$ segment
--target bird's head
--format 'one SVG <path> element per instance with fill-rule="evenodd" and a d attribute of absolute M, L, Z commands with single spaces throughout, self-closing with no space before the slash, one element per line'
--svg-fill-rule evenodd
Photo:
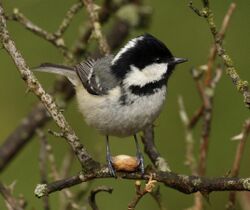
<path fill-rule="evenodd" d="M 128 80 L 127 83 L 130 83 L 130 85 L 138 85 L 142 86 L 148 83 L 153 82 L 159 80 L 163 78 L 168 78 L 173 71 L 176 65 L 187 61 L 187 59 L 174 57 L 170 51 L 163 42 L 157 39 L 153 36 L 149 34 L 144 34 L 133 39 L 128 42 L 117 54 L 114 58 L 112 62 L 112 70 L 115 75 L 120 78 Z"/>

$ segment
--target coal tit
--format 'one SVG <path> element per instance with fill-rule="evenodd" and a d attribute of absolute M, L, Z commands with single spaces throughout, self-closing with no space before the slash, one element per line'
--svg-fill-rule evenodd
<path fill-rule="evenodd" d="M 144 34 L 129 41 L 115 56 L 111 55 L 98 59 L 90 59 L 82 62 L 72 67 L 47 63 L 41 65 L 35 70 L 54 73 L 66 76 L 75 87 L 78 104 L 80 112 L 82 113 L 87 124 L 95 128 L 102 134 L 106 136 L 107 146 L 106 150 L 108 166 L 111 174 L 115 177 L 115 172 L 112 163 L 108 136 L 113 136 L 124 137 L 133 135 L 135 140 L 137 152 L 137 157 L 140 162 L 140 167 L 142 174 L 144 171 L 143 158 L 138 145 L 136 134 L 147 126 L 153 123 L 159 115 L 163 107 L 166 96 L 168 80 L 176 65 L 188 60 L 174 57 L 168 48 L 160 41 L 151 35 Z"/>

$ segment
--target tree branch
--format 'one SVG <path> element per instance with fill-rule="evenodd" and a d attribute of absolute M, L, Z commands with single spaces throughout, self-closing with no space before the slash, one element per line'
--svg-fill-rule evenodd
<path fill-rule="evenodd" d="M 195 127 L 198 122 L 201 118 L 203 114 L 204 110 L 204 105 L 201 105 L 194 113 L 188 123 L 188 128 L 191 129 Z"/>
<path fill-rule="evenodd" d="M 155 145 L 154 138 L 154 132 L 153 125 L 149 125 L 143 132 L 143 136 L 141 138 L 144 145 L 144 150 L 146 154 L 147 154 L 154 165 L 158 170 L 163 171 L 171 171 L 166 160 L 161 156 L 157 149 Z"/>
<path fill-rule="evenodd" d="M 233 138 L 234 140 L 238 140 L 239 142 L 237 147 L 234 161 L 231 173 L 230 175 L 233 177 L 238 177 L 240 168 L 240 165 L 243 155 L 246 141 L 250 132 L 250 119 L 247 119 L 244 123 L 242 131 L 240 134 Z M 229 200 L 227 206 L 226 204 L 226 209 L 230 210 L 235 208 L 236 200 L 236 193 L 234 192 L 230 192 L 229 195 Z"/>
<path fill-rule="evenodd" d="M 210 49 L 207 65 L 207 69 L 205 77 L 205 84 L 208 86 L 212 78 L 212 71 L 213 67 L 216 57 L 217 53 L 216 46 L 213 42 L 213 44 Z M 224 40 L 225 34 L 229 25 L 231 18 L 236 8 L 236 4 L 235 3 L 231 3 L 221 25 L 220 31 L 218 33 L 219 38 L 222 40 Z"/>
<path fill-rule="evenodd" d="M 49 120 L 49 116 L 46 110 L 42 104 L 43 103 L 38 103 L 32 110 L 28 115 L 28 116 L 23 119 L 20 124 L 7 138 L 1 146 L 0 149 L 0 172 L 3 171 L 8 164 L 14 157 L 29 141 L 29 139 L 31 139 L 35 132 L 36 128 L 41 127 Z"/>
<path fill-rule="evenodd" d="M 98 8 L 97 8 L 98 6 L 92 2 L 94 1 L 92 0 L 82 0 L 82 1 L 86 7 L 86 8 L 88 12 L 93 29 L 94 35 L 97 40 L 98 40 L 99 44 L 100 51 L 104 54 L 110 54 L 110 47 L 109 47 L 106 39 L 103 34 L 101 29 L 101 25 L 99 21 L 99 16 L 97 12 Z"/>
<path fill-rule="evenodd" d="M 74 17 L 83 6 L 82 2 L 81 1 L 74 3 L 68 10 L 66 13 L 66 14 L 58 28 L 54 34 L 57 37 L 62 37 L 63 35 L 70 25 L 71 22 Z"/>
<path fill-rule="evenodd" d="M 58 171 L 56 164 L 56 162 L 51 145 L 48 142 L 44 133 L 42 133 L 42 136 L 40 133 L 40 138 L 46 139 L 45 140 L 45 148 L 48 158 L 48 159 L 50 163 L 50 167 L 51 175 L 53 180 L 57 180 L 62 178 Z M 75 208 L 76 209 L 80 209 L 80 208 L 73 200 L 73 194 L 69 189 L 65 189 L 62 194 L 63 194 L 64 201 L 68 201 L 68 206 L 71 206 Z"/>
<path fill-rule="evenodd" d="M 16 21 L 23 25 L 25 28 L 37 35 L 53 44 L 56 47 L 60 50 L 67 60 L 67 61 L 71 63 L 74 59 L 73 55 L 66 46 L 65 43 L 63 36 L 65 31 L 66 31 L 70 24 L 72 20 L 79 10 L 82 8 L 83 4 L 80 2 L 76 2 L 70 7 L 66 13 L 66 14 L 61 23 L 56 31 L 57 32 L 51 33 L 49 32 L 36 25 L 17 9 L 15 8 L 12 15 L 6 16 L 7 19 Z"/>
<path fill-rule="evenodd" d="M 135 186 L 136 194 L 132 201 L 130 202 L 128 206 L 128 210 L 134 210 L 137 205 L 142 198 L 144 196 L 149 193 L 151 193 L 153 189 L 155 186 L 156 181 L 152 179 L 152 175 L 143 189 L 141 189 L 141 183 L 138 179 L 135 183 Z"/>
<path fill-rule="evenodd" d="M 200 145 L 200 149 L 199 162 L 198 169 L 199 175 L 204 176 L 206 171 L 206 162 L 209 144 L 209 139 L 211 127 L 212 114 L 213 94 L 215 86 L 219 79 L 221 75 L 221 71 L 216 70 L 216 75 L 213 79 L 212 73 L 213 75 L 213 69 L 216 58 L 217 52 L 216 45 L 214 42 L 210 48 L 207 65 L 201 68 L 206 68 L 206 71 L 202 70 L 199 72 L 198 77 L 193 74 L 193 76 L 196 81 L 197 88 L 200 95 L 202 99 L 203 103 L 202 105 L 191 119 L 189 125 L 190 125 L 188 129 L 193 127 L 198 121 L 203 116 L 202 140 Z M 231 18 L 234 11 L 236 7 L 236 3 L 232 3 L 229 8 L 223 20 L 221 28 L 218 35 L 222 43 Z M 195 194 L 195 201 L 194 206 L 190 209 L 200 210 L 203 208 L 202 195 L 198 193 L 199 194 Z M 205 10 L 200 10 L 200 11 L 192 6 L 192 2 L 190 2 L 190 7 L 200 16 L 206 17 L 206 13 Z M 204 7 L 209 7 L 209 1 L 203 1 Z M 205 74 L 205 78 L 203 82 L 200 81 L 203 74 Z M 189 134 L 193 134 L 190 131 Z"/>
<path fill-rule="evenodd" d="M 113 188 L 105 186 L 100 186 L 92 190 L 91 191 L 89 198 L 88 196 L 89 205 L 91 206 L 92 210 L 99 210 L 98 206 L 97 206 L 95 198 L 97 193 L 102 192 L 107 192 L 111 194 L 113 190 Z"/>
<path fill-rule="evenodd" d="M 240 192 L 239 201 L 240 205 L 242 210 L 249 210 L 250 208 L 250 193 L 248 192 L 242 192 L 241 194 Z"/>
<path fill-rule="evenodd" d="M 160 192 L 160 186 L 158 186 L 157 189 L 151 192 L 150 193 L 151 196 L 156 202 L 157 203 L 160 210 L 167 210 L 167 208 L 163 205 L 162 196 Z"/>
<path fill-rule="evenodd" d="M 40 175 L 41 183 L 47 184 L 47 153 L 46 149 L 47 141 L 45 134 L 40 130 L 38 128 L 37 133 L 38 137 L 39 135 L 40 141 L 40 146 L 39 159 L 39 163 Z M 49 197 L 48 196 L 44 196 L 43 199 L 43 204 L 44 210 L 50 210 L 49 199 Z"/>
<path fill-rule="evenodd" d="M 193 175 L 197 175 L 197 165 L 196 160 L 194 154 L 194 140 L 192 131 L 189 125 L 190 120 L 189 119 L 184 105 L 183 98 L 181 97 L 178 98 L 179 110 L 179 114 L 184 126 L 185 130 L 186 149 L 186 158 L 184 163 L 189 167 L 192 174 Z"/>
<path fill-rule="evenodd" d="M 7 166 L 15 155 L 30 141 L 34 134 L 36 129 L 42 127 L 51 119 L 48 114 L 41 102 L 33 108 L 33 109 L 17 128 L 14 130 L 4 142 L 4 143 L 0 148 L 0 172 Z M 120 18 L 116 19 L 113 26 L 110 31 L 107 37 L 108 42 L 112 50 L 116 49 L 121 45 L 128 35 L 130 30 L 134 27 L 130 22 L 126 21 Z M 71 100 L 74 95 L 74 91 L 68 80 L 64 79 L 65 80 L 57 80 L 54 85 L 52 93 L 55 94 L 63 94 L 62 98 L 67 102 Z M 85 33 L 80 36 L 77 43 L 81 43 L 82 46 L 76 45 L 72 51 L 77 61 L 83 56 L 84 51 L 82 45 L 89 40 L 89 29 L 87 29 Z M 100 20 L 102 23 L 106 22 L 113 13 L 123 5 L 117 5 L 116 7 L 109 5 L 108 0 L 107 1 L 100 13 Z M 142 27 L 141 23 L 145 23 L 144 17 L 148 20 L 147 15 L 151 14 L 146 14 L 138 10 L 136 15 L 138 16 L 138 23 L 137 27 Z"/>
<path fill-rule="evenodd" d="M 151 170 L 147 170 L 143 176 L 140 172 L 135 173 L 117 172 L 117 177 L 124 179 L 135 180 L 148 180 L 152 175 L 152 179 L 164 184 L 168 187 L 175 189 L 183 193 L 188 194 L 198 192 L 204 192 L 209 193 L 215 191 L 250 191 L 250 178 L 232 178 L 226 177 L 210 178 L 195 176 L 189 176 L 175 173 L 171 172 L 166 172 Z M 94 171 L 96 172 L 91 172 L 85 173 L 81 172 L 77 175 L 61 180 L 48 184 L 38 184 L 35 190 L 35 194 L 38 198 L 60 190 L 76 185 L 80 183 L 89 181 L 95 179 L 112 178 L 107 167 L 102 167 Z"/>
<path fill-rule="evenodd" d="M 214 15 L 212 11 L 209 6 L 209 2 L 210 1 L 206 0 L 206 3 L 204 3 L 204 7 L 200 10 L 196 8 L 192 5 L 192 1 L 190 1 L 189 6 L 196 14 L 206 19 L 207 22 L 210 30 L 213 37 L 218 55 L 220 56 L 223 62 L 226 67 L 226 72 L 231 79 L 233 83 L 236 87 L 239 92 L 243 95 L 244 101 L 245 104 L 248 109 L 250 109 L 250 95 L 248 83 L 247 81 L 243 81 L 240 77 L 234 64 L 233 61 L 230 56 L 226 52 L 225 48 L 223 46 L 222 41 L 223 41 L 218 31 L 217 30 L 214 20 Z"/>
<path fill-rule="evenodd" d="M 93 160 L 86 150 L 84 146 L 81 144 L 79 139 L 62 114 L 59 110 L 57 106 L 50 95 L 44 90 L 39 82 L 34 75 L 29 69 L 25 61 L 20 53 L 17 49 L 14 42 L 12 40 L 9 35 L 6 24 L 6 21 L 3 8 L 0 5 L 0 39 L 5 49 L 9 54 L 17 67 L 22 78 L 26 83 L 28 87 L 40 100 L 46 108 L 58 126 L 64 134 L 64 137 L 67 141 L 77 156 L 84 170 L 85 168 L 90 170 L 99 165 L 99 163 Z"/>
<path fill-rule="evenodd" d="M 7 208 L 10 210 L 24 210 L 24 209 L 20 204 L 17 199 L 13 197 L 9 189 L 8 189 L 3 185 L 4 184 L 0 182 L 0 193 L 3 197 L 6 202 Z"/>

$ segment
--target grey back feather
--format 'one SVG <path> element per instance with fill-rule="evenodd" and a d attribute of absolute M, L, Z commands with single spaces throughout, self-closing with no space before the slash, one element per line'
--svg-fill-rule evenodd
<path fill-rule="evenodd" d="M 91 59 L 80 63 L 81 64 L 77 64 L 74 68 L 82 83 L 89 93 L 96 95 L 102 95 L 107 94 L 108 91 L 113 88 L 120 84 L 120 82 L 111 72 L 111 63 L 114 57 L 110 55 L 97 60 L 95 60 Z"/>
<path fill-rule="evenodd" d="M 113 59 L 112 55 L 95 60 L 89 59 L 84 61 L 78 64 L 73 67 L 69 67 L 61 65 L 53 64 L 49 63 L 45 63 L 34 69 L 32 69 L 36 71 L 47 72 L 63 75 L 67 77 L 71 82 L 74 86 L 83 85 L 86 90 L 91 94 L 98 95 L 103 95 L 107 94 L 109 90 L 119 85 L 120 81 L 112 74 L 111 69 L 111 64 Z"/>
<path fill-rule="evenodd" d="M 114 57 L 111 55 L 109 56 L 107 56 L 101 59 L 98 59 L 93 67 L 94 71 L 95 74 L 100 83 L 100 84 L 104 89 L 109 90 L 115 87 L 120 84 L 120 82 L 111 71 L 111 64 Z"/>

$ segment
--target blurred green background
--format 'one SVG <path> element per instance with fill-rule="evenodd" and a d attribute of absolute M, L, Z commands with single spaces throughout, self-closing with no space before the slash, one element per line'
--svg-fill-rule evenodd
<path fill-rule="evenodd" d="M 210 32 L 204 19 L 198 17 L 187 6 L 188 1 L 171 1 L 147 0 L 144 2 L 153 8 L 152 24 L 147 32 L 151 33 L 164 42 L 176 56 L 188 58 L 189 62 L 179 66 L 170 80 L 169 85 L 167 103 L 162 113 L 156 123 L 156 143 L 162 156 L 166 158 L 172 170 L 179 173 L 190 174 L 189 169 L 183 165 L 185 154 L 184 132 L 182 124 L 179 118 L 177 97 L 182 94 L 189 116 L 194 112 L 201 102 L 190 73 L 190 68 L 201 65 L 206 63 L 212 40 Z M 217 88 L 215 97 L 212 128 L 207 165 L 207 176 L 224 176 L 231 167 L 234 158 L 237 142 L 233 142 L 229 139 L 241 131 L 243 121 L 249 116 L 249 111 L 244 106 L 242 96 L 238 93 L 228 77 L 224 73 Z M 0 50 L 0 96 L 1 100 L 0 107 L 0 144 L 10 134 L 37 101 L 33 94 L 25 94 L 26 88 L 10 58 L 4 50 Z M 36 198 L 33 193 L 36 184 L 40 182 L 38 163 L 39 142 L 36 137 L 22 151 L 0 176 L 4 184 L 9 184 L 16 180 L 15 195 L 23 194 L 28 202 L 28 209 L 42 209 L 41 200 Z M 228 31 L 226 35 L 225 46 L 228 52 L 232 56 L 239 73 L 243 79 L 250 81 L 250 73 L 249 69 L 250 61 L 250 3 L 246 1 L 237 1 L 237 8 L 234 14 Z M 35 23 L 51 32 L 55 31 L 66 11 L 76 1 L 46 0 L 2 0 L 4 7 L 8 14 L 15 6 Z M 26 30 L 16 22 L 8 22 L 8 27 L 12 36 L 21 52 L 29 65 L 34 66 L 46 61 L 57 63 L 61 63 L 63 59 L 59 51 L 50 44 Z M 105 161 L 105 145 L 104 137 L 99 135 L 96 131 L 87 127 L 78 112 L 75 100 L 73 100 L 65 112 L 66 117 L 91 153 L 97 158 L 103 162 Z M 91 187 L 102 185 L 112 186 L 114 190 L 112 195 L 100 193 L 97 200 L 101 210 L 116 209 L 127 209 L 127 205 L 134 196 L 134 182 L 116 179 L 94 181 Z M 186 195 L 163 186 L 161 187 L 164 205 L 171 210 L 187 208 L 193 204 L 193 195 Z M 117 154 L 134 154 L 134 142 L 130 138 L 127 142 L 113 137 L 111 141 L 112 153 Z M 57 163 L 60 164 L 68 148 L 64 140 L 49 136 L 49 141 L 53 146 Z M 210 199 L 211 205 L 205 204 L 206 209 L 223 209 L 227 201 L 228 193 L 212 193 Z M 214 12 L 218 27 L 231 1 L 211 1 L 211 5 Z M 81 11 L 76 17 L 65 36 L 67 44 L 71 45 L 78 33 L 78 27 L 85 15 Z M 250 176 L 249 158 L 250 150 L 248 143 L 242 163 L 241 177 Z M 136 209 L 158 209 L 157 205 L 150 196 L 145 196 Z M 56 78 L 52 75 L 39 75 L 37 76 L 48 91 Z M 197 156 L 200 137 L 200 123 L 195 132 L 195 152 Z M 58 209 L 58 193 L 54 193 L 50 197 L 52 209 Z M 77 173 L 80 169 L 76 160 L 71 174 Z M 0 209 L 6 209 L 2 197 L 0 197 Z M 56 130 L 54 123 L 50 122 L 45 129 L 50 128 Z M 134 31 L 131 36 L 140 35 L 138 31 Z M 199 6 L 201 1 L 193 1 Z M 147 157 L 145 162 L 149 163 Z M 79 188 L 74 186 L 73 190 Z"/>

